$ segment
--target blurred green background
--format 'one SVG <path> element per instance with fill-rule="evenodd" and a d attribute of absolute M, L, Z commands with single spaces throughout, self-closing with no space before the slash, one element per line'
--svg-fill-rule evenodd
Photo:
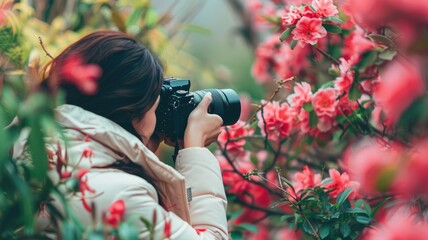
<path fill-rule="evenodd" d="M 214 79 L 193 79 L 192 76 L 175 76 L 178 77 L 189 77 L 192 81 L 192 89 L 194 90 L 198 87 L 213 87 L 217 88 L 228 87 L 234 88 L 238 93 L 247 93 L 254 99 L 260 99 L 263 94 L 263 90 L 261 86 L 257 84 L 251 74 L 251 67 L 253 60 L 253 48 L 247 44 L 241 34 L 242 25 L 240 17 L 234 12 L 227 0 L 217 0 L 213 1 L 199 0 L 188 0 L 184 1 L 180 0 L 173 1 L 163 0 L 152 1 L 153 6 L 161 13 L 167 11 L 171 11 L 174 22 L 184 18 L 190 25 L 195 27 L 189 31 L 182 31 L 178 33 L 183 42 L 183 51 L 187 51 L 192 55 L 196 57 L 202 66 L 206 67 L 214 72 Z"/>

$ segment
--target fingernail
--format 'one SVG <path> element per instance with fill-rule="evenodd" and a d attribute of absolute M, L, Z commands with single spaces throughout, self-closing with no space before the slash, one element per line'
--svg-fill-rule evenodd
<path fill-rule="evenodd" d="M 212 97 L 212 96 L 211 92 L 208 92 L 204 95 L 207 97 Z"/>

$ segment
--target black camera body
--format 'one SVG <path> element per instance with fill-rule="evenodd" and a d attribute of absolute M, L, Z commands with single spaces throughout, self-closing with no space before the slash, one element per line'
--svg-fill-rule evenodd
<path fill-rule="evenodd" d="M 187 125 L 187 120 L 190 114 L 200 102 L 208 91 L 212 93 L 212 101 L 207 112 L 219 115 L 223 120 L 223 125 L 225 126 L 232 125 L 237 122 L 240 116 L 241 106 L 239 96 L 233 89 L 206 89 L 193 92 L 190 92 L 190 80 L 186 79 L 169 78 L 165 79 L 161 90 L 159 106 L 156 111 L 157 123 L 155 132 L 162 134 L 171 139 L 182 139 Z"/>

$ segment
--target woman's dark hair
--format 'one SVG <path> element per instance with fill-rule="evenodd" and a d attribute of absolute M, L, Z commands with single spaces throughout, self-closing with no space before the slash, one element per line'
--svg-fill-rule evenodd
<path fill-rule="evenodd" d="M 115 31 L 105 30 L 92 33 L 82 38 L 68 47 L 49 64 L 51 71 L 45 71 L 46 78 L 51 78 L 56 67 L 61 65 L 68 57 L 77 54 L 88 64 L 96 64 L 102 69 L 102 75 L 98 81 L 98 91 L 93 95 L 87 95 L 83 93 L 75 86 L 59 79 L 62 89 L 64 89 L 66 94 L 66 103 L 78 106 L 109 119 L 115 122 L 134 135 L 138 136 L 132 124 L 132 120 L 136 118 L 141 119 L 148 110 L 154 105 L 161 90 L 163 79 L 163 69 L 159 60 L 144 46 L 126 34 Z"/>

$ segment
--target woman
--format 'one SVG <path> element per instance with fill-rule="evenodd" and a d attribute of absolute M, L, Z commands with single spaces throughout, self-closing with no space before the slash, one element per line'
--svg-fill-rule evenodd
<path fill-rule="evenodd" d="M 50 80 L 54 78 L 63 83 L 67 104 L 58 107 L 56 111 L 56 119 L 63 127 L 64 133 L 68 140 L 67 144 L 54 142 L 47 147 L 51 153 L 57 152 L 60 145 L 64 151 L 66 145 L 70 167 L 76 165 L 81 169 L 90 169 L 80 176 L 85 185 L 80 197 L 73 197 L 70 201 L 71 206 L 83 223 L 87 225 L 91 224 L 91 211 L 95 211 L 98 222 L 104 217 L 109 207 L 120 199 L 124 202 L 125 212 L 121 217 L 124 221 L 133 215 L 139 215 L 150 221 L 155 216 L 153 239 L 161 239 L 165 237 L 165 230 L 171 239 L 227 239 L 226 200 L 219 166 L 215 157 L 204 147 L 214 141 L 220 132 L 222 120 L 218 115 L 207 114 L 207 109 L 212 97 L 207 94 L 201 102 L 190 115 L 184 137 L 183 147 L 176 158 L 175 168 L 165 164 L 157 158 L 154 153 L 160 141 L 154 135 L 156 120 L 155 111 L 159 102 L 159 97 L 163 79 L 163 69 L 159 62 L 149 50 L 125 34 L 113 31 L 98 31 L 84 37 L 64 50 L 50 65 L 51 71 L 46 71 L 46 78 Z M 99 89 L 92 95 L 83 93 L 76 85 L 65 83 L 64 71 L 60 70 L 70 59 L 77 56 L 88 64 L 97 64 L 101 69 L 102 74 L 97 83 Z M 149 238 L 149 232 L 141 221 L 138 226 L 140 230 L 140 239 Z M 58 156 L 51 157 L 54 161 Z"/>

